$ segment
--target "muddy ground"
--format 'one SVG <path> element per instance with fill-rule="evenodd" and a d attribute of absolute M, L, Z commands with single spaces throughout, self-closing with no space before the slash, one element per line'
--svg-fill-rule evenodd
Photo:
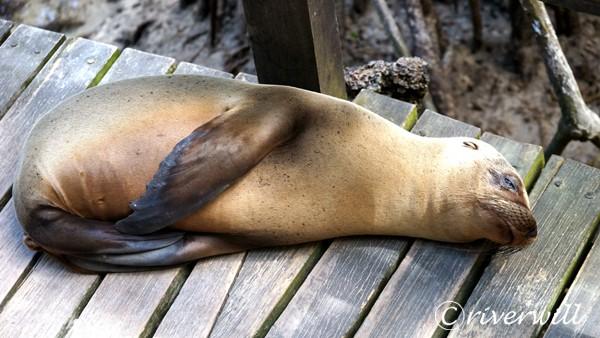
<path fill-rule="evenodd" d="M 554 132 L 560 111 L 534 41 L 529 39 L 519 46 L 512 43 L 507 1 L 497 0 L 483 0 L 484 47 L 475 53 L 471 49 L 471 34 L 470 13 L 465 1 L 436 1 L 435 6 L 449 44 L 443 58 L 443 64 L 447 67 L 456 108 L 456 118 L 495 133 L 520 141 L 546 145 Z M 222 16 L 220 27 L 211 46 L 210 21 L 205 1 L 183 0 L 34 0 L 20 2 L 16 0 L 0 0 L 0 16 L 10 19 L 122 46 L 127 46 L 233 72 L 241 71 L 255 72 L 245 31 L 242 7 L 236 0 L 229 0 L 221 10 Z M 561 43 L 577 79 L 584 97 L 593 110 L 600 113 L 600 17 L 579 14 L 580 32 L 574 36 L 561 36 Z M 352 1 L 346 1 L 343 36 L 345 66 L 359 65 L 375 59 L 394 61 L 397 57 L 374 10 L 370 8 L 359 14 L 352 10 Z M 600 167 L 600 151 L 592 145 L 573 142 L 563 155 Z M 397 13 L 401 27 L 403 14 L 401 8 Z"/>

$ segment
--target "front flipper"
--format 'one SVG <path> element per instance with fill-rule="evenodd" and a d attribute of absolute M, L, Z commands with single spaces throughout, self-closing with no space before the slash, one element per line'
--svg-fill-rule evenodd
<path fill-rule="evenodd" d="M 259 106 L 255 105 L 251 108 L 241 107 L 228 111 L 199 127 L 177 144 L 169 155 L 164 159 L 155 175 L 148 185 L 144 195 L 130 204 L 133 213 L 116 223 L 116 228 L 123 233 L 134 234 L 148 234 L 173 224 L 198 210 L 230 186 L 233 182 L 251 169 L 275 148 L 293 137 L 300 127 L 302 118 L 299 113 L 287 108 L 268 109 L 258 112 Z"/>

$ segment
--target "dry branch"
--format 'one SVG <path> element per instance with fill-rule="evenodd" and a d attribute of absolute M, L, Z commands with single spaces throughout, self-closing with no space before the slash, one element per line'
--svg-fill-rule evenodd
<path fill-rule="evenodd" d="M 423 58 L 429 64 L 430 74 L 430 92 L 438 112 L 452 116 L 454 115 L 454 100 L 450 94 L 450 90 L 445 70 L 440 63 L 440 56 L 434 51 L 436 50 L 424 18 L 422 6 L 420 0 L 404 0 L 407 9 L 408 25 L 414 40 L 413 47 L 413 55 Z"/>
<path fill-rule="evenodd" d="M 382 20 L 385 29 L 392 41 L 394 48 L 399 55 L 406 57 L 410 56 L 410 52 L 406 44 L 391 12 L 385 0 L 373 0 L 373 4 L 377 11 L 379 16 Z"/>
<path fill-rule="evenodd" d="M 554 90 L 558 98 L 561 110 L 561 118 L 556 132 L 546 151 L 546 158 L 553 154 L 560 154 L 571 140 L 590 141 L 600 148 L 600 117 L 588 108 L 584 101 L 572 71 L 561 48 L 547 12 L 543 3 L 536 0 L 521 0 L 522 5 L 528 15 L 535 36 L 542 53 L 548 74 Z"/>

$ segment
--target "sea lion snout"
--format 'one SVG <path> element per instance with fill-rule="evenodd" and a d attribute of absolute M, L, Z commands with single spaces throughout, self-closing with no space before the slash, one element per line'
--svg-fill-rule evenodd
<path fill-rule="evenodd" d="M 502 235 L 496 238 L 491 239 L 504 245 L 515 246 L 525 246 L 533 242 L 537 235 L 537 223 L 530 208 L 523 203 L 519 203 L 502 199 L 494 199 L 492 200 L 486 200 L 481 202 L 482 208 L 490 212 L 494 217 L 494 224 Z"/>

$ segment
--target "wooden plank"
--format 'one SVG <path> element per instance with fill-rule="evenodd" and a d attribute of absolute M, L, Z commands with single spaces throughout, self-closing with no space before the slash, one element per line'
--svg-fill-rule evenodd
<path fill-rule="evenodd" d="M 138 50 L 129 48 L 125 48 L 117 60 L 103 77 L 100 84 L 104 84 L 117 81 L 138 77 L 165 74 L 169 72 L 175 63 L 175 59 L 168 57 L 152 54 Z"/>
<path fill-rule="evenodd" d="M 131 337 L 145 335 L 156 328 L 156 322 L 164 313 L 169 303 L 187 275 L 187 271 L 182 268 L 172 268 L 170 269 L 138 273 L 111 273 L 107 274 L 77 320 L 74 323 L 69 333 L 69 337 L 88 337 L 99 332 L 106 336 L 125 337 Z M 174 59 L 162 56 L 155 55 L 132 49 L 125 49 L 121 55 L 102 79 L 101 84 L 143 76 L 166 74 L 175 63 Z"/>
<path fill-rule="evenodd" d="M 11 107 L 5 117 L 0 122 L 0 162 L 1 171 L 0 184 L 2 192 L 8 191 L 12 182 L 18 151 L 26 136 L 36 120 L 62 99 L 84 89 L 111 61 L 116 54 L 117 48 L 83 39 L 77 39 L 70 42 L 45 65 L 43 69 Z M 8 203 L 6 210 L 2 211 L 2 232 L 0 232 L 0 243 L 12 243 L 0 246 L 0 256 L 11 259 L 0 259 L 0 268 L 4 282 L 0 291 L 0 304 L 5 304 L 14 292 L 14 288 L 29 273 L 34 255 L 26 250 L 13 250 L 15 244 L 22 247 L 20 238 L 16 244 L 14 240 L 22 237 L 22 228 L 16 220 L 12 203 Z M 22 326 L 31 318 L 41 318 L 45 315 L 38 312 L 36 304 L 23 293 L 16 293 L 16 302 L 26 302 L 20 305 L 29 306 L 26 313 L 30 318 L 20 316 L 24 312 L 11 312 L 9 308 L 18 309 L 18 307 L 9 307 L 0 314 L 0 321 L 8 320 Z M 40 269 L 46 266 L 37 264 L 35 268 Z M 27 290 L 28 279 L 25 279 L 24 285 Z M 57 321 L 61 320 L 60 311 L 57 315 Z M 11 281 L 15 281 L 14 286 L 10 285 Z"/>
<path fill-rule="evenodd" d="M 534 214 L 538 222 L 539 232 L 538 239 L 529 247 L 511 255 L 494 256 L 471 295 L 449 337 L 502 335 L 508 337 L 538 336 L 544 324 L 540 317 L 547 316 L 554 307 L 567 281 L 571 278 L 578 260 L 591 239 L 600 215 L 600 203 L 589 196 L 596 195 L 600 190 L 600 170 L 567 159 L 534 205 Z M 521 323 L 503 321 L 482 323 L 480 319 L 471 314 L 471 320 L 464 320 L 466 313 L 485 312 L 491 317 L 491 309 L 498 313 L 507 313 L 512 310 L 520 317 Z"/>
<path fill-rule="evenodd" d="M 68 43 L 52 61 L 47 63 L 26 89 L 13 104 L 4 117 L 0 122 L 0 171 L 0 196 L 4 195 L 11 187 L 15 171 L 19 151 L 35 121 L 57 104 L 66 98 L 84 89 L 93 82 L 102 69 L 116 57 L 116 47 L 90 41 L 90 40 L 78 38 Z"/>
<path fill-rule="evenodd" d="M 175 300 L 162 320 L 154 336 L 159 337 L 207 337 L 225 300 L 228 292 L 238 272 L 245 257 L 245 253 L 234 254 L 204 259 L 197 262 Z M 174 74 L 194 74 L 228 78 L 233 78 L 232 74 L 189 63 L 180 63 Z"/>
<path fill-rule="evenodd" d="M 0 118 L 3 116 L 19 94 L 24 90 L 27 85 L 64 40 L 64 35 L 40 29 L 25 25 L 19 25 L 3 44 L 0 47 L 0 78 L 4 79 L 0 83 Z M 2 34 L 0 25 L 0 36 Z"/>
<path fill-rule="evenodd" d="M 44 256 L 37 263 L 23 284 L 16 292 L 12 299 L 5 306 L 0 314 L 0 337 L 54 337 L 64 334 L 66 327 L 73 316 L 73 310 L 87 301 L 97 286 L 98 279 L 96 275 L 85 275 L 68 271 L 61 264 L 54 260 Z M 88 285 L 88 288 L 77 287 L 81 285 Z"/>
<path fill-rule="evenodd" d="M 409 333 L 418 336 L 427 336 L 427 327 L 418 328 L 428 316 L 428 309 L 432 306 L 431 299 L 437 299 L 439 293 L 456 291 L 452 283 L 443 283 L 444 278 L 453 281 L 460 278 L 465 278 L 469 271 L 464 271 L 457 268 L 461 261 L 454 262 L 454 256 L 464 255 L 465 247 L 442 244 L 428 241 L 416 240 L 387 284 L 371 310 L 357 332 L 357 336 L 383 336 L 401 332 Z M 411 131 L 417 134 L 432 137 L 445 137 L 464 136 L 475 137 L 480 134 L 479 128 L 449 118 L 431 111 L 427 109 Z M 434 272 L 428 271 L 443 268 L 439 276 Z M 443 261 L 444 257 L 449 257 L 450 265 Z M 448 265 L 442 267 L 443 262 Z"/>
<path fill-rule="evenodd" d="M 27 271 L 29 271 L 33 262 L 34 252 L 28 249 L 22 242 L 23 235 L 15 213 L 12 199 L 0 212 L 0 251 L 0 281 L 0 312 L 8 296 L 17 289 L 16 288 L 25 277 Z"/>
<path fill-rule="evenodd" d="M 406 102 L 394 99 L 390 97 L 376 93 L 374 91 L 363 89 L 356 97 L 353 102 L 364 107 L 374 112 L 407 130 L 410 130 L 415 124 L 418 118 L 416 106 Z"/>
<path fill-rule="evenodd" d="M 422 136 L 435 137 L 451 137 L 460 135 L 463 136 L 478 137 L 481 132 L 479 128 L 473 126 L 460 121 L 455 120 L 445 116 L 441 115 L 430 110 L 425 110 L 422 115 L 418 120 L 412 130 L 412 132 Z"/>
<path fill-rule="evenodd" d="M 359 321 L 365 315 L 408 248 L 409 241 L 396 238 L 376 237 L 357 237 L 334 240 L 268 333 L 269 337 L 290 336 L 349 336 L 353 334 Z M 355 101 L 381 115 L 392 118 L 396 124 L 404 125 L 407 118 L 416 119 L 416 106 L 380 95 L 370 91 L 362 91 Z"/>
<path fill-rule="evenodd" d="M 322 243 L 297 246 L 265 249 L 249 251 L 211 332 L 209 337 L 234 337 L 263 336 L 286 305 L 313 266 L 321 255 L 324 247 Z"/>
<path fill-rule="evenodd" d="M 573 337 L 592 337 L 597 336 L 600 331 L 600 300 L 600 284 L 598 277 L 600 274 L 600 242 L 596 241 L 590 250 L 585 260 L 574 281 L 553 317 L 554 319 L 551 323 L 544 337 L 552 338 Z M 590 200 L 598 200 L 600 191 L 596 190 L 587 196 Z"/>
<path fill-rule="evenodd" d="M 258 76 L 261 83 L 288 85 L 320 92 L 334 96 L 345 98 L 346 94 L 343 72 L 340 38 L 335 17 L 335 1 L 331 0 L 322 1 L 318 0 L 291 0 L 283 2 L 276 0 L 244 0 L 245 16 Z"/>
<path fill-rule="evenodd" d="M 244 260 L 245 252 L 236 254 L 209 258 L 198 261 L 172 305 L 158 327 L 154 337 L 207 337 L 227 296 L 229 290 Z"/>
<path fill-rule="evenodd" d="M 178 74 L 191 74 L 211 76 L 215 77 L 228 78 L 233 78 L 233 74 L 219 70 L 207 67 L 201 65 L 184 62 L 180 62 L 177 67 L 175 73 Z"/>
<path fill-rule="evenodd" d="M 267 337 L 301 336 L 306 337 L 327 337 L 350 336 L 355 332 L 357 323 L 368 311 L 408 248 L 409 241 L 394 238 L 374 237 L 336 239 L 327 250 L 268 333 Z"/>
<path fill-rule="evenodd" d="M 543 0 L 545 3 L 561 7 L 564 7 L 573 10 L 587 13 L 596 15 L 600 15 L 600 0 Z"/>
<path fill-rule="evenodd" d="M 254 83 L 259 83 L 258 78 L 256 75 L 249 74 L 241 72 L 235 76 L 236 81 L 237 80 L 239 80 Z"/>
<path fill-rule="evenodd" d="M 8 36 L 13 25 L 13 23 L 9 21 L 1 19 L 0 20 L 0 43 L 4 41 L 4 39 Z"/>
<path fill-rule="evenodd" d="M 554 155 L 553 154 L 546 164 L 542 171 L 533 188 L 529 194 L 531 205 L 533 207 L 535 203 L 539 198 L 540 195 L 546 190 L 547 186 L 551 183 L 552 179 L 556 174 L 564 162 L 564 158 Z"/>

